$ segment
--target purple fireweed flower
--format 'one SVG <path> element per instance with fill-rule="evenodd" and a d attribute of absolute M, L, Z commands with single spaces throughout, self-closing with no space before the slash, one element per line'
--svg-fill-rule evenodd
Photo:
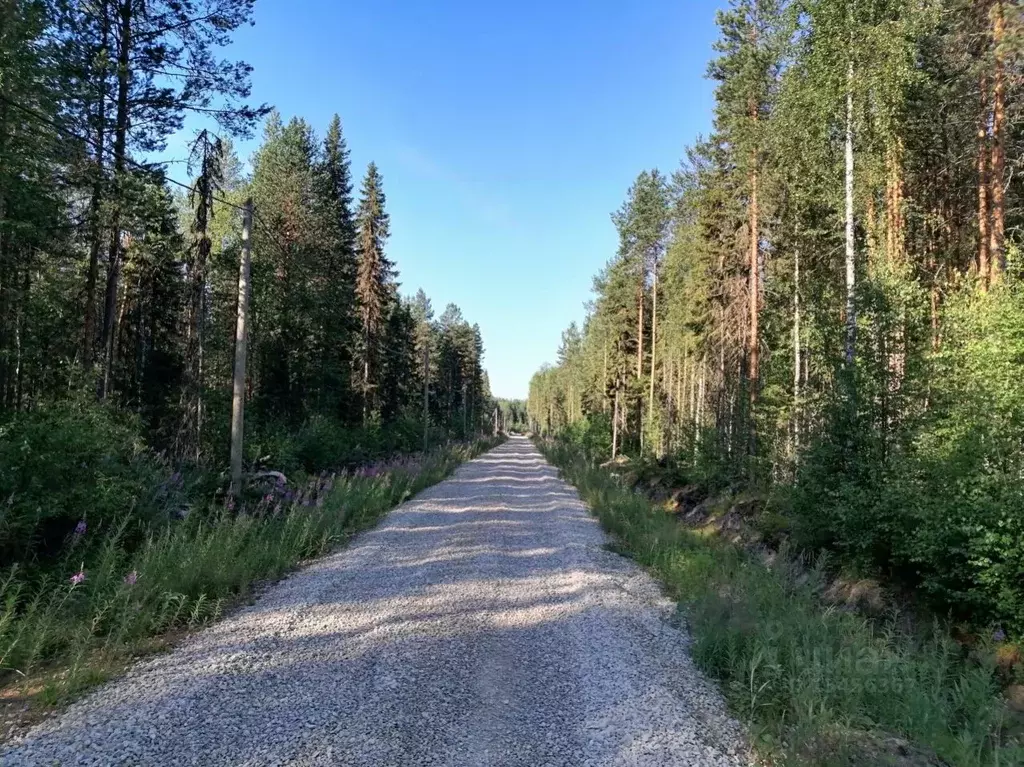
<path fill-rule="evenodd" d="M 138 576 L 137 571 L 133 570 L 124 576 L 124 583 L 127 585 L 132 586 L 136 583 Z"/>
<path fill-rule="evenodd" d="M 80 520 L 76 525 L 73 533 L 77 536 L 81 536 L 85 534 L 87 527 L 85 520 Z"/>
<path fill-rule="evenodd" d="M 273 498 L 272 494 L 268 493 L 264 498 L 263 500 L 268 503 L 270 503 L 273 499 Z"/>
<path fill-rule="evenodd" d="M 78 572 L 71 576 L 70 581 L 72 585 L 78 585 L 86 580 L 86 576 L 84 570 L 80 569 Z"/>
<path fill-rule="evenodd" d="M 1007 638 L 1006 634 L 1002 628 L 997 628 L 993 634 L 993 640 L 997 642 L 1004 642 Z"/>

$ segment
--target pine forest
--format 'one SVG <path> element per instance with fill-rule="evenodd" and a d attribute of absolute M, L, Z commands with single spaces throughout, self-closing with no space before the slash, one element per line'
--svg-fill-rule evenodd
<path fill-rule="evenodd" d="M 621 244 L 595 278 L 585 321 L 565 329 L 557 362 L 533 376 L 529 404 L 531 424 L 547 434 L 567 429 L 604 461 L 623 456 L 674 465 L 706 492 L 752 490 L 762 506 L 760 522 L 813 556 L 824 551 L 863 573 L 878 574 L 914 589 L 942 613 L 1024 631 L 1024 443 L 1024 288 L 1022 276 L 1021 91 L 1022 18 L 1020 4 L 998 0 L 870 0 L 736 0 L 718 16 L 719 36 L 707 76 L 715 83 L 714 131 L 689 148 L 678 169 L 641 171 L 612 218 Z"/>

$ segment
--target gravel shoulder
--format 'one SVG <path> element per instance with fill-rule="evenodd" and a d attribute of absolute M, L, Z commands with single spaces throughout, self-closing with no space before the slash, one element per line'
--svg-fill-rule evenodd
<path fill-rule="evenodd" d="M 685 631 L 672 624 L 674 606 L 635 564 L 606 550 L 607 539 L 576 494 L 527 440 L 515 437 L 393 511 L 380 526 L 278 584 L 254 604 L 189 639 L 172 653 L 145 661 L 0 751 L 0 765 L 416 765 L 504 765 L 528 767 L 583 765 L 747 765 L 742 728 L 728 716 L 717 690 L 692 666 Z"/>

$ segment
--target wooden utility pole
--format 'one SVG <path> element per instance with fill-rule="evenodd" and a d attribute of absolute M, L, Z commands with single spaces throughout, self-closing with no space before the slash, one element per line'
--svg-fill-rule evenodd
<path fill-rule="evenodd" d="M 424 425 L 423 448 L 424 452 L 428 451 L 429 447 L 429 335 L 424 342 L 423 367 L 423 394 L 424 406 L 423 417 Z"/>
<path fill-rule="evenodd" d="M 242 244 L 238 283 L 238 294 L 233 385 L 230 458 L 231 483 L 229 492 L 236 495 L 242 487 L 243 431 L 247 351 L 247 329 L 249 313 L 249 293 L 251 254 L 250 242 L 253 210 L 253 204 L 251 198 L 245 202 L 243 213 Z"/>

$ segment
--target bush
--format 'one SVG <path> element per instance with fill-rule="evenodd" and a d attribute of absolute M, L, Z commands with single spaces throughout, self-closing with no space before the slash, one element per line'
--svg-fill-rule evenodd
<path fill-rule="evenodd" d="M 313 473 L 325 470 L 351 468 L 398 453 L 409 453 L 423 450 L 423 426 L 421 420 L 405 418 L 384 425 L 375 423 L 365 427 L 348 427 L 324 416 L 315 416 L 304 422 L 298 430 L 290 429 L 286 424 L 274 423 L 257 426 L 247 440 L 247 456 L 251 465 L 260 465 L 289 474 L 298 471 Z M 447 436 L 442 429 L 434 427 L 430 433 L 430 444 L 435 447 L 447 441 Z"/>
<path fill-rule="evenodd" d="M 138 419 L 105 405 L 88 402 L 67 402 L 17 414 L 0 427 L 0 496 L 4 505 L 0 526 L 0 562 L 6 565 L 16 560 L 52 559 L 73 535 L 80 522 L 91 532 L 103 532 L 125 525 L 124 535 L 138 535 L 148 524 L 175 506 L 181 478 L 173 475 L 163 461 L 146 448 Z"/>
<path fill-rule="evenodd" d="M 1024 291 L 1015 282 L 986 294 L 967 292 L 948 298 L 943 345 L 923 373 L 928 384 L 929 407 L 903 426 L 896 440 L 882 446 L 869 399 L 859 390 L 860 412 L 836 403 L 828 414 L 824 435 L 806 454 L 790 499 L 797 543 L 810 550 L 831 549 L 858 568 L 883 573 L 919 590 L 942 613 L 949 611 L 979 626 L 995 623 L 1016 634 L 1024 635 L 1024 395 Z"/>

